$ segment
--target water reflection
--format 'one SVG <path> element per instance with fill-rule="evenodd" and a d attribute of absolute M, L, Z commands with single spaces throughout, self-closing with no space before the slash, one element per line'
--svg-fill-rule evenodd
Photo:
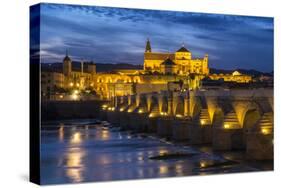
<path fill-rule="evenodd" d="M 85 156 L 85 152 L 83 149 L 79 148 L 72 148 L 67 152 L 66 161 L 66 175 L 74 182 L 82 182 L 83 180 L 83 175 L 82 175 L 84 168 L 83 157 Z"/>
<path fill-rule="evenodd" d="M 60 142 L 63 142 L 64 138 L 64 124 L 62 123 L 60 123 L 60 124 L 59 128 L 60 126 L 59 131 L 59 138 Z"/>
<path fill-rule="evenodd" d="M 160 166 L 159 167 L 159 174 L 162 175 L 168 173 L 168 166 L 166 165 L 162 165 Z"/>
<path fill-rule="evenodd" d="M 108 140 L 109 138 L 109 130 L 105 129 L 106 130 L 102 130 L 101 135 L 102 140 Z"/>
<path fill-rule="evenodd" d="M 175 169 L 177 174 L 179 175 L 183 175 L 183 165 L 181 164 L 176 164 Z"/>
<path fill-rule="evenodd" d="M 200 168 L 205 168 L 207 166 L 207 162 L 205 161 L 200 161 Z"/>
<path fill-rule="evenodd" d="M 82 141 L 81 137 L 81 133 L 79 132 L 73 132 L 75 133 L 71 136 L 70 143 L 73 144 L 80 144 Z"/>
<path fill-rule="evenodd" d="M 187 147 L 179 147 L 173 144 L 167 144 L 154 137 L 144 137 L 140 138 L 127 132 L 120 132 L 100 125 L 82 126 L 84 125 L 75 126 L 71 126 L 67 124 L 57 124 L 58 128 L 54 134 L 51 134 L 47 131 L 42 131 L 42 184 L 55 183 L 59 183 L 91 181 L 120 180 L 133 178 L 137 179 L 142 178 L 151 178 L 175 176 L 192 175 L 197 174 L 224 173 L 224 169 L 220 167 L 210 171 L 207 166 L 216 160 L 213 154 L 205 156 L 204 152 L 198 151 L 198 157 L 186 157 L 178 159 L 156 160 L 149 159 L 150 157 L 162 155 L 166 153 L 172 153 L 179 152 L 183 150 L 192 152 L 195 148 Z M 234 170 L 241 171 L 241 164 L 240 167 L 231 166 Z M 64 144 L 57 144 L 63 142 L 64 140 Z"/>
<path fill-rule="evenodd" d="M 159 151 L 159 155 L 163 155 L 168 153 L 168 150 L 166 149 L 160 149 Z"/>

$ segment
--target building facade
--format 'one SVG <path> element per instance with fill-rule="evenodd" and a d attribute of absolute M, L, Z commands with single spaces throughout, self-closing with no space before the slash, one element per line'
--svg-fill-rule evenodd
<path fill-rule="evenodd" d="M 206 75 L 210 74 L 209 73 L 208 61 L 208 57 L 207 53 L 203 58 L 195 58 L 197 59 L 192 58 L 192 53 L 184 47 L 184 45 L 174 53 L 169 53 L 153 52 L 151 46 L 151 44 L 149 40 L 147 40 L 146 45 L 144 56 L 144 70 L 153 72 L 168 73 L 183 75 L 187 75 L 191 73 Z M 166 70 L 164 67 L 166 66 L 167 62 L 169 62 L 169 65 Z"/>
<path fill-rule="evenodd" d="M 109 99 L 115 96 L 120 96 L 157 92 L 170 89 L 168 85 L 178 85 L 178 89 L 199 89 L 201 84 L 201 80 L 207 77 L 212 80 L 219 80 L 230 81 L 240 83 L 246 83 L 252 80 L 251 76 L 242 74 L 235 70 L 232 74 L 210 74 L 208 64 L 208 55 L 206 55 L 200 59 L 193 59 L 190 51 L 183 46 L 174 53 L 166 53 L 152 52 L 150 41 L 147 39 L 144 55 L 143 69 L 125 70 L 118 70 L 107 72 L 97 72 L 95 63 L 84 62 L 80 62 L 80 68 L 75 70 L 71 59 L 67 53 L 62 62 L 62 72 L 46 72 L 42 71 L 42 94 L 47 95 L 54 94 L 56 88 L 61 88 L 70 93 L 73 91 L 77 92 L 80 91 L 94 90 L 95 94 L 102 99 Z"/>

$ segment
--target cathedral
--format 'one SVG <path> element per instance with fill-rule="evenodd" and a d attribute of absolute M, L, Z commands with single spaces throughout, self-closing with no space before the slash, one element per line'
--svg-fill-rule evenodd
<path fill-rule="evenodd" d="M 241 74 L 237 71 L 235 71 L 231 74 L 210 74 L 208 64 L 208 55 L 205 55 L 202 59 L 192 57 L 192 54 L 184 45 L 175 52 L 171 53 L 153 52 L 151 46 L 151 42 L 147 40 L 144 52 L 144 58 L 143 69 L 126 70 L 122 69 L 105 72 L 96 72 L 96 64 L 89 62 L 81 62 L 78 69 L 73 67 L 73 63 L 67 52 L 63 60 L 61 71 L 42 71 L 41 75 L 42 91 L 42 96 L 48 96 L 47 98 L 51 98 L 50 96 L 55 96 L 59 88 L 61 88 L 68 91 L 83 92 L 90 90 L 94 91 L 102 99 L 110 99 L 111 97 L 165 91 L 171 89 L 171 83 L 173 86 L 173 90 L 178 88 L 178 83 L 182 83 L 181 89 L 201 89 L 202 80 L 207 78 L 213 80 L 223 80 L 228 82 L 247 83 L 252 80 L 251 76 Z M 63 95 L 59 94 L 59 100 L 63 99 L 67 100 L 67 94 Z"/>
<path fill-rule="evenodd" d="M 165 74 L 170 74 L 187 75 L 191 73 L 193 73 L 203 75 L 208 75 L 209 73 L 208 62 L 208 55 L 205 55 L 204 58 L 198 59 L 193 59 L 192 57 L 192 53 L 184 47 L 184 45 L 174 53 L 169 53 L 153 52 L 151 46 L 151 44 L 149 40 L 147 40 L 146 45 L 144 56 L 144 70 L 147 71 L 157 72 Z"/>

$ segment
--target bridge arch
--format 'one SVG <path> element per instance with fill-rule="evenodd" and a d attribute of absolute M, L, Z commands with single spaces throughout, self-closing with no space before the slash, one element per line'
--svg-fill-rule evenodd
<path fill-rule="evenodd" d="M 149 101 L 150 99 L 150 105 L 149 110 L 150 108 L 150 113 L 154 114 L 155 115 L 159 115 L 161 111 L 159 108 L 159 98 L 158 100 L 157 95 L 151 95 Z"/>
<path fill-rule="evenodd" d="M 134 76 L 133 78 L 133 82 L 136 83 L 140 83 L 141 81 L 139 76 Z"/>
<path fill-rule="evenodd" d="M 184 116 L 184 97 L 182 96 L 178 96 L 177 98 L 177 102 L 175 106 L 175 110 L 174 112 L 176 116 L 180 117 Z"/>
<path fill-rule="evenodd" d="M 253 128 L 253 127 L 258 121 L 261 118 L 262 112 L 263 114 L 262 110 L 258 104 L 254 102 L 250 102 L 245 108 L 243 114 L 240 115 L 244 116 L 242 118 L 242 128 L 246 131 Z"/>
<path fill-rule="evenodd" d="M 223 127 L 224 117 L 224 113 L 222 108 L 218 107 L 216 107 L 212 118 L 213 122 L 212 120 L 212 124 L 215 128 L 216 127 L 222 128 Z"/>

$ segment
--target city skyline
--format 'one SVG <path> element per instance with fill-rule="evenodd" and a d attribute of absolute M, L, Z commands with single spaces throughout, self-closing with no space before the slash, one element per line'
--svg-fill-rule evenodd
<path fill-rule="evenodd" d="M 208 53 L 210 67 L 214 68 L 229 69 L 254 69 L 259 71 L 268 72 L 273 71 L 273 18 L 208 14 L 167 11 L 98 7 L 71 5 L 43 4 L 41 8 L 41 52 L 42 62 L 48 63 L 61 62 L 67 48 L 73 60 L 92 60 L 97 63 L 118 63 L 143 64 L 143 55 L 147 38 L 151 40 L 152 51 L 167 52 L 174 52 L 180 48 L 183 43 L 187 49 L 191 51 L 194 57 L 200 57 Z"/>

